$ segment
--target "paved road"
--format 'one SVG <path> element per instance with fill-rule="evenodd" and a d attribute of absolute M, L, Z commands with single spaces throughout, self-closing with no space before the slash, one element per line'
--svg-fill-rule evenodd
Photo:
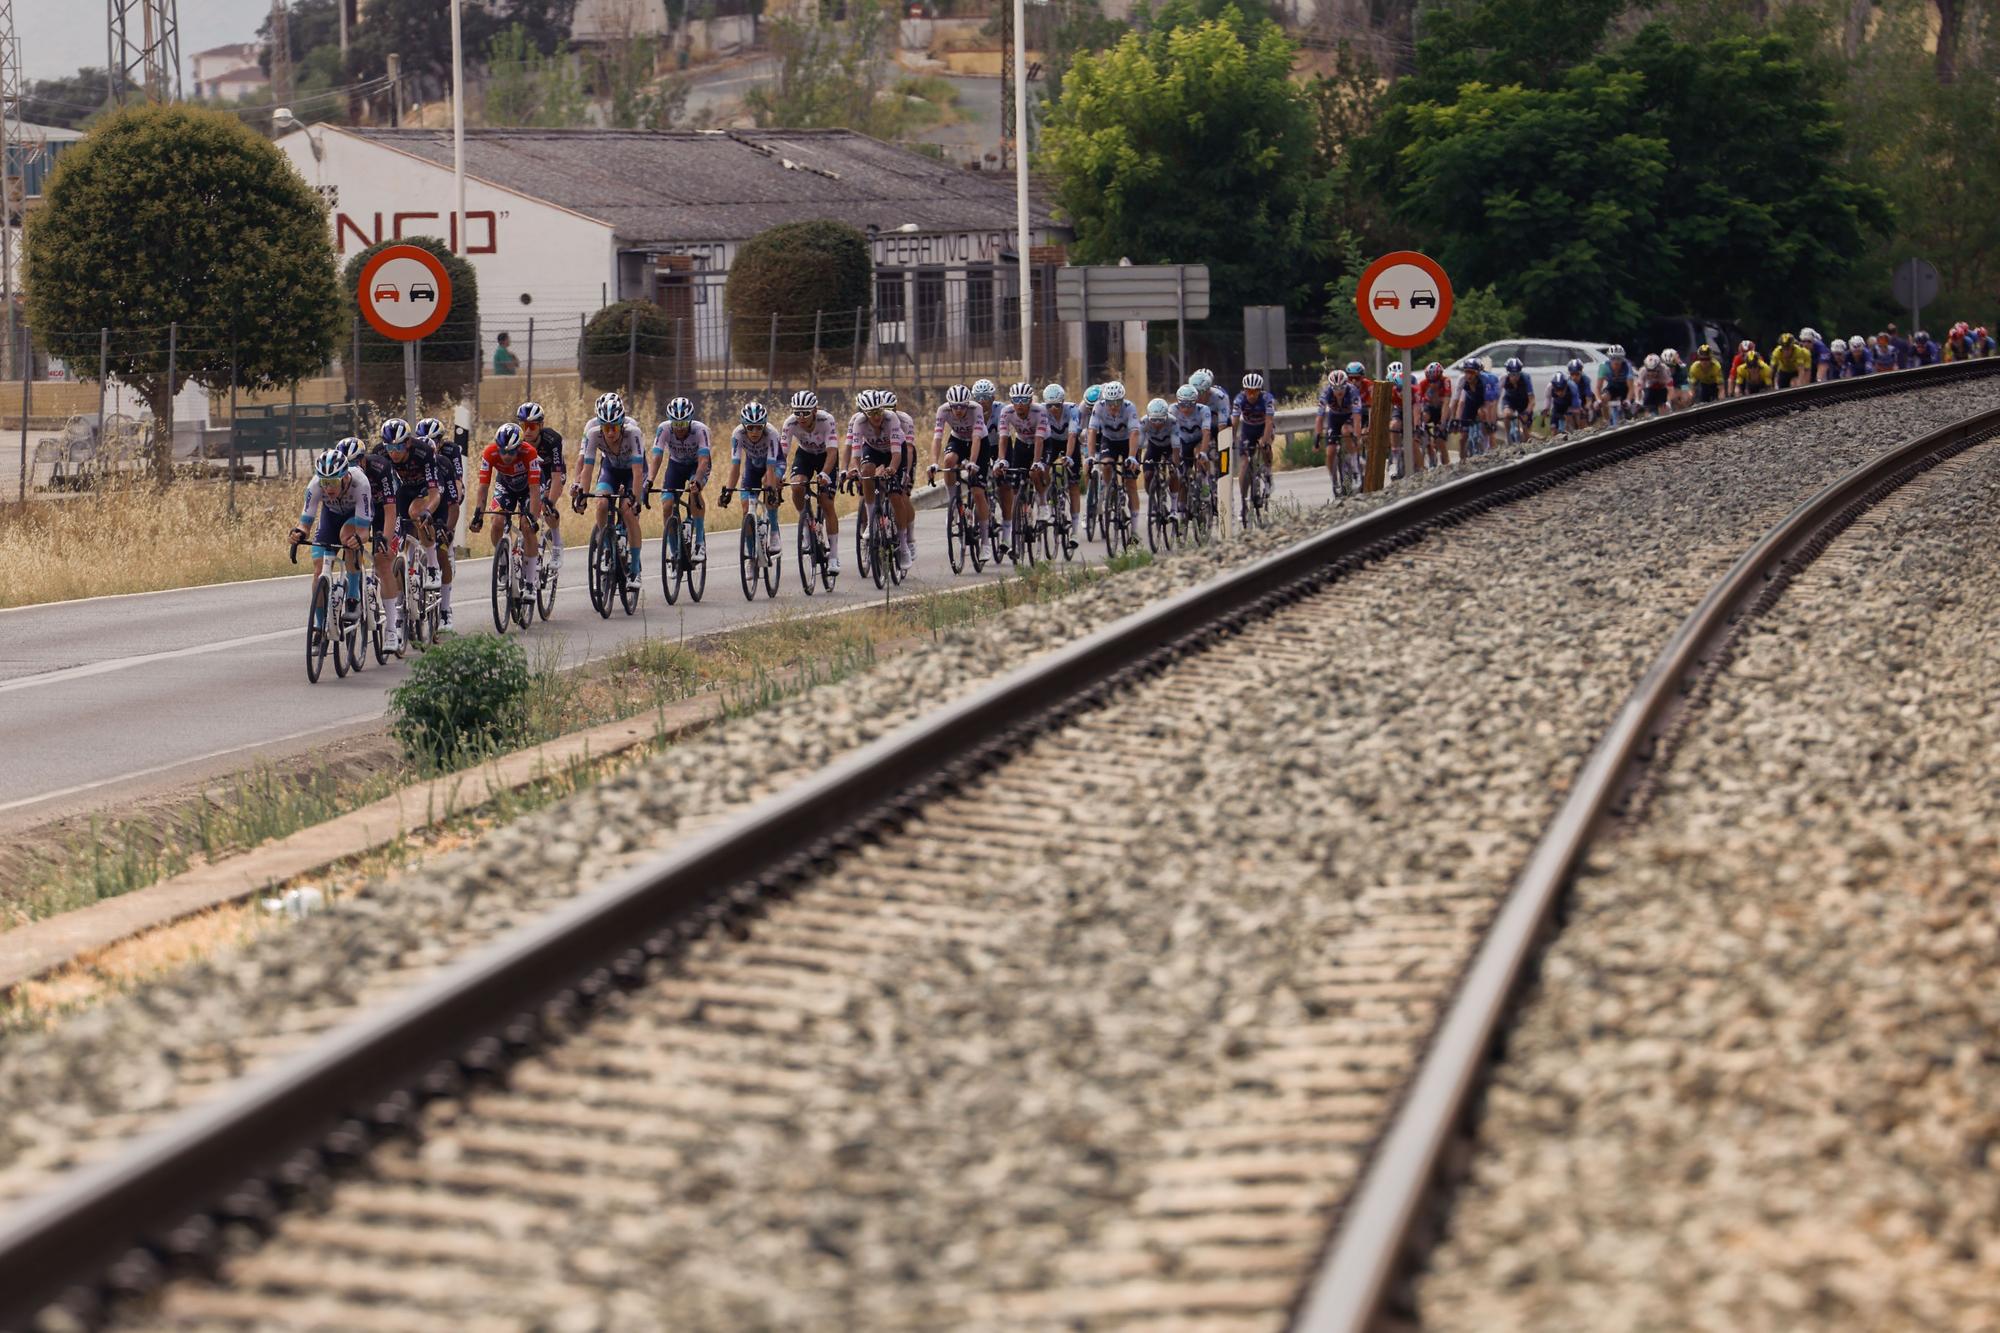
<path fill-rule="evenodd" d="M 307 584 L 303 576 L 0 610 L 0 822 L 0 832 L 240 770 L 257 759 L 278 760 L 383 722 L 387 692 L 406 678 L 408 663 L 395 661 L 338 680 L 329 667 L 317 686 L 305 679 L 301 628 Z M 636 615 L 600 619 L 590 608 L 577 549 L 572 547 L 554 617 L 524 635 L 529 649 L 558 652 L 567 665 L 590 661 L 644 636 L 675 638 L 726 631 L 772 616 L 856 608 L 884 595 L 853 576 L 851 528 L 842 526 L 844 572 L 835 595 L 801 596 L 790 552 L 777 600 L 744 602 L 734 562 L 734 537 L 717 534 L 705 601 L 667 606 L 658 588 L 656 542 L 646 551 L 647 591 Z M 946 561 L 942 510 L 919 512 L 919 563 L 896 596 L 905 597 L 966 585 L 972 577 L 952 575 Z M 488 561 L 462 561 L 459 630 L 491 633 Z M 1320 498 L 1325 478 L 1317 470 L 1280 475 L 1276 493 Z M 1090 544 L 1078 556 L 1101 560 L 1102 544 Z"/>

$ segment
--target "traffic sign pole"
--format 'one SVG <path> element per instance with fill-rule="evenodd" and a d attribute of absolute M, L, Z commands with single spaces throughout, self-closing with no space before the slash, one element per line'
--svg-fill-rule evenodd
<path fill-rule="evenodd" d="M 404 374 L 407 404 L 407 420 L 413 422 L 418 419 L 419 395 L 418 377 L 416 363 L 416 342 L 413 340 L 402 343 Z"/>
<path fill-rule="evenodd" d="M 1454 303 L 1453 287 L 1447 274 L 1434 259 L 1415 251 L 1397 251 L 1382 256 L 1369 265 L 1356 284 L 1355 307 L 1364 329 L 1380 343 L 1408 351 L 1437 339 L 1449 323 Z M 1415 446 L 1416 372 L 1413 359 L 1405 368 L 1404 457 L 1406 477 L 1418 469 Z"/>

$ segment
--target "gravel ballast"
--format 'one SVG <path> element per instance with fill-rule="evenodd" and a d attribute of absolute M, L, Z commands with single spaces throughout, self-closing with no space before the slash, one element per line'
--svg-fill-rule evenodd
<path fill-rule="evenodd" d="M 1194 802 L 1185 821 L 1124 792 L 1149 838 L 1125 854 L 1080 863 L 1054 898 L 1043 877 L 999 876 L 970 890 L 1002 897 L 1019 948 L 978 969 L 917 952 L 898 962 L 926 984 L 883 984 L 866 994 L 862 1022 L 795 1045 L 839 1098 L 795 1097 L 776 1132 L 721 1131 L 699 1158 L 705 1170 L 632 1171 L 661 1194 L 745 1223 L 780 1182 L 786 1198 L 866 1199 L 824 1129 L 833 1115 L 876 1179 L 896 1181 L 894 1214 L 936 1238 L 924 1255 L 894 1245 L 799 1247 L 791 1230 L 768 1228 L 756 1268 L 734 1279 L 700 1219 L 682 1232 L 622 1221 L 599 1232 L 586 1204 L 570 1217 L 615 1254 L 665 1264 L 686 1285 L 656 1296 L 699 1323 L 704 1309 L 841 1323 L 934 1310 L 932 1291 L 974 1301 L 989 1267 L 1015 1290 L 1033 1290 L 1051 1257 L 1114 1219 L 1047 1134 L 1051 1122 L 1087 1125 L 1114 1103 L 1107 1131 L 1137 1136 L 1234 1087 L 1223 1053 L 1236 1029 L 1259 1036 L 1315 1016 L 1286 978 L 1334 948 L 1377 889 L 1453 883 L 1471 895 L 1498 893 L 1600 726 L 1664 634 L 1749 537 L 1810 490 L 1876 449 L 1996 400 L 1982 384 L 1930 391 L 1761 422 L 1594 475 L 1398 555 L 1380 569 L 1321 595 L 1310 661 L 1253 660 L 1242 669 L 1258 688 L 1232 692 L 1230 744 L 1202 748 L 1181 791 L 1228 793 L 1262 782 L 1266 802 Z M 0 1059 L 1 1151 L 21 1162 L 61 1160 L 98 1117 L 145 1115 L 183 1095 L 187 1068 L 250 1062 L 302 1014 L 362 995 L 496 930 L 832 756 L 817 737 L 864 742 L 999 668 L 1326 522 L 1322 511 L 1221 551 L 1198 552 L 1091 588 L 1055 611 L 1033 606 L 958 633 L 874 672 L 739 721 L 300 928 L 10 1048 Z M 1019 1183 L 1039 1207 L 1080 1211 L 1023 1225 L 994 1182 Z M 856 1049 L 898 1053 L 858 1085 L 845 1081 Z M 963 1074 L 967 1037 L 984 1031 L 977 1079 Z M 749 1307 L 707 1304 L 703 1294 L 741 1286 Z M 1019 1247 L 1006 1253 L 960 1241 L 969 1228 Z M 633 1271 L 609 1264 L 603 1285 L 631 1281 Z"/>
<path fill-rule="evenodd" d="M 1427 1328 L 1993 1329 L 2000 1286 L 2000 1183 L 1990 1151 L 2000 1132 L 2000 907 L 2000 523 L 2000 445 L 1984 444 L 1914 481 L 1840 537 L 1750 632 L 1690 726 L 1639 829 L 1596 853 L 1500 1066 L 1447 1235 L 1417 1293 Z"/>

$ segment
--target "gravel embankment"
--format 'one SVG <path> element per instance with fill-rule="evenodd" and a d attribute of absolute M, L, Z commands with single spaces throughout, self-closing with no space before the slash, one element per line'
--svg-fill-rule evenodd
<path fill-rule="evenodd" d="M 1109 822 L 1105 839 L 1072 828 L 1057 849 L 1035 841 L 1018 791 L 993 799 L 996 827 L 916 838 L 897 866 L 960 895 L 934 931 L 901 933 L 888 959 L 830 972 L 790 1008 L 720 987 L 735 953 L 706 951 L 680 985 L 632 997 L 630 1015 L 523 1069 L 517 1081 L 613 1137 L 648 1135 L 646 1154 L 568 1147 L 538 1209 L 490 1168 L 519 1142 L 528 1107 L 436 1118 L 426 1147 L 385 1154 L 382 1182 L 339 1190 L 329 1220 L 238 1265 L 235 1290 L 359 1300 L 390 1285 L 435 1321 L 573 1319 L 579 1327 L 939 1327 L 1021 1320 L 1078 1326 L 1187 1317 L 1271 1328 L 1310 1255 L 1317 1216 L 1340 1197 L 1364 1140 L 1233 1171 L 1217 1161 L 1234 1127 L 1308 1126 L 1333 1102 L 1362 1119 L 1387 1105 L 1452 974 L 1599 729 L 1665 635 L 1752 535 L 1871 450 L 2000 398 L 1965 388 L 1754 425 L 1594 475 L 1446 534 L 1297 606 L 1238 640 L 1165 677 L 1036 745 L 1026 762 L 1067 746 L 1065 807 Z M 573 883 L 582 827 L 610 855 L 634 812 L 675 825 L 733 799 L 701 765 L 670 758 L 411 882 L 443 901 L 502 884 L 496 848 Z M 884 701 L 963 688 L 968 664 L 1054 619 L 1041 607 L 697 742 L 753 782 L 777 783 L 809 712 L 844 733 L 885 727 Z M 670 1096 L 707 1072 L 637 1061 L 619 1045 L 684 1043 L 698 1053 L 753 1011 L 770 1023 L 786 1077 L 759 1077 L 759 1098 Z M 386 1210 L 413 1236 L 434 1235 L 439 1202 L 484 1191 L 496 1200 L 454 1215 L 467 1251 L 372 1248 L 357 1232 Z M 1181 582 L 1213 557 L 1181 562 L 1080 598 L 1080 620 L 1105 616 Z M 1345 1054 L 1301 1068 L 1287 1044 L 1317 1028 Z M 1218 1245 L 1191 1242 L 1188 1227 L 1221 1212 Z M 225 1316 L 179 1287 L 190 1320 Z M 404 922 L 406 909 L 385 898 L 370 922 Z M 533 848 L 536 828 L 555 831 L 553 851 Z M 957 830 L 964 797 L 938 816 Z M 1119 803 L 1141 837 L 1120 836 Z"/>
<path fill-rule="evenodd" d="M 1752 631 L 1688 732 L 1641 827 L 1596 854 L 1501 1065 L 1448 1236 L 1417 1292 L 1424 1327 L 1490 1332 L 1566 1328 L 1993 1330 L 2000 1319 L 2000 1177 L 1991 1153 L 2000 1125 L 2000 599 L 2000 444 L 1985 444 L 1910 484 L 1840 537 Z"/>

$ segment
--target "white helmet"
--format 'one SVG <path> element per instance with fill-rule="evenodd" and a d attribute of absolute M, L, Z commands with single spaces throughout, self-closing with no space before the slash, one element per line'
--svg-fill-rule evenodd
<path fill-rule="evenodd" d="M 991 379 L 979 378 L 972 387 L 972 393 L 974 397 L 986 400 L 991 400 L 997 396 L 997 387 Z"/>
<path fill-rule="evenodd" d="M 1193 404 L 1198 402 L 1200 392 L 1191 384 L 1182 384 L 1176 391 L 1176 399 L 1179 404 Z"/>
<path fill-rule="evenodd" d="M 972 391 L 968 386 L 961 384 L 949 386 L 945 394 L 945 403 L 950 406 L 959 407 L 970 405 L 972 401 Z"/>
<path fill-rule="evenodd" d="M 1847 340 L 1851 348 L 1860 347 L 1865 349 L 1866 343 L 1866 339 L 1861 335 L 1853 335 Z"/>
<path fill-rule="evenodd" d="M 1204 392 L 1213 386 L 1215 377 L 1211 370 L 1203 368 L 1195 371 L 1188 381 L 1197 391 Z"/>
<path fill-rule="evenodd" d="M 808 413 L 818 410 L 819 402 L 815 393 L 809 390 L 800 390 L 793 395 L 790 401 L 790 408 L 793 412 L 802 413 Z"/>
<path fill-rule="evenodd" d="M 596 400 L 595 413 L 598 420 L 608 425 L 617 425 L 623 422 L 626 416 L 625 404 L 621 396 L 615 392 L 607 392 Z"/>
<path fill-rule="evenodd" d="M 1341 388 L 1346 386 L 1348 382 L 1348 375 L 1344 370 L 1336 369 L 1329 376 L 1329 385 L 1334 388 Z"/>
<path fill-rule="evenodd" d="M 339 444 L 325 451 L 315 463 L 315 475 L 323 481 L 329 481 L 344 476 L 348 469 L 349 463 L 344 451 Z"/>
<path fill-rule="evenodd" d="M 1067 395 L 1064 388 L 1061 384 L 1052 382 L 1045 386 L 1042 392 L 1042 399 L 1045 404 L 1053 406 L 1062 403 Z"/>
<path fill-rule="evenodd" d="M 1620 344 L 1612 344 L 1608 350 L 1608 355 L 1609 359 L 1624 359 L 1626 356 L 1625 348 Z"/>
<path fill-rule="evenodd" d="M 1848 341 L 1842 338 L 1836 338 L 1830 345 L 1830 352 L 1837 354 L 1845 354 L 1848 350 Z"/>
<path fill-rule="evenodd" d="M 1241 382 L 1242 389 L 1247 391 L 1262 390 L 1265 386 L 1265 378 L 1260 374 L 1253 371 L 1244 375 Z"/>
<path fill-rule="evenodd" d="M 666 418 L 674 423 L 693 422 L 695 415 L 695 406 L 691 400 L 683 396 L 670 400 L 665 409 Z M 600 413 L 602 409 L 602 400 L 600 400 Z M 605 395 L 611 397 L 616 395 Z"/>
<path fill-rule="evenodd" d="M 1105 383 L 1102 387 L 1102 401 L 1115 404 L 1123 401 L 1126 393 L 1125 387 L 1120 381 L 1115 380 Z"/>
<path fill-rule="evenodd" d="M 1029 404 L 1033 402 L 1035 395 L 1032 385 L 1024 381 L 1012 384 L 1009 389 L 1009 401 L 1016 404 Z"/>
<path fill-rule="evenodd" d="M 1399 376 L 1404 373 L 1404 364 L 1399 360 L 1389 362 L 1387 369 L 1387 374 L 1392 377 Z"/>
<path fill-rule="evenodd" d="M 1649 354 L 1645 358 L 1644 363 L 1645 369 L 1652 370 L 1660 368 L 1662 363 L 1659 354 Z"/>
<path fill-rule="evenodd" d="M 1146 414 L 1150 418 L 1156 420 L 1163 420 L 1168 417 L 1169 411 L 1167 402 L 1162 398 L 1156 398 L 1149 401 Z"/>
<path fill-rule="evenodd" d="M 1799 338 L 1804 341 L 1818 341 L 1820 336 L 1816 330 L 1809 326 L 1801 328 L 1799 332 Z"/>
<path fill-rule="evenodd" d="M 1678 365 L 1681 361 L 1680 355 L 1676 349 L 1669 348 L 1664 350 L 1661 356 L 1663 361 L 1669 365 Z"/>

